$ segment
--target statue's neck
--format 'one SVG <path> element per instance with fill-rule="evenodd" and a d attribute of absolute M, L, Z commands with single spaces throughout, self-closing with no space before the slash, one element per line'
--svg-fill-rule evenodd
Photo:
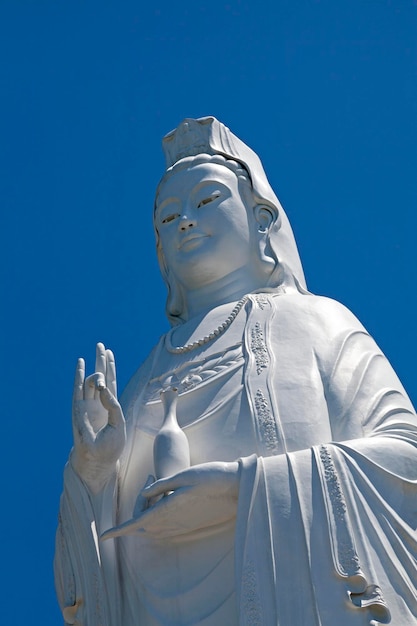
<path fill-rule="evenodd" d="M 187 291 L 187 320 L 203 315 L 215 308 L 224 304 L 237 301 L 247 294 L 262 288 L 264 283 L 259 277 L 251 276 L 249 273 L 235 272 L 211 284 L 207 284 L 202 287 Z"/>

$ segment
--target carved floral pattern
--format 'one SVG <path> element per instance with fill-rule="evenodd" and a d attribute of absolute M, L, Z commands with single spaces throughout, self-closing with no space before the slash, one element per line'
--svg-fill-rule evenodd
<path fill-rule="evenodd" d="M 245 618 L 245 626 L 262 626 L 263 622 L 262 615 L 262 610 L 258 594 L 256 574 L 254 564 L 249 558 L 245 564 L 242 574 L 242 581 L 243 601 L 244 609 L 243 614 Z"/>
<path fill-rule="evenodd" d="M 251 349 L 254 355 L 256 365 L 256 369 L 258 376 L 269 364 L 269 358 L 268 353 L 265 342 L 264 337 L 263 331 L 259 322 L 256 322 L 254 326 L 251 331 Z"/>
<path fill-rule="evenodd" d="M 338 529 L 337 536 L 337 554 L 339 565 L 344 576 L 352 576 L 360 573 L 359 559 L 353 543 L 353 539 L 350 534 L 347 517 L 347 510 L 346 503 L 335 467 L 330 453 L 327 447 L 323 445 L 320 448 L 320 458 L 322 462 L 324 470 L 324 476 L 334 518 Z"/>
<path fill-rule="evenodd" d="M 258 306 L 261 310 L 264 310 L 269 304 L 268 296 L 264 294 L 255 294 L 254 298 Z"/>
<path fill-rule="evenodd" d="M 257 389 L 254 400 L 257 419 L 262 440 L 269 451 L 276 452 L 278 448 L 278 440 L 275 421 L 270 409 L 267 401 L 264 395 L 260 389 Z"/>

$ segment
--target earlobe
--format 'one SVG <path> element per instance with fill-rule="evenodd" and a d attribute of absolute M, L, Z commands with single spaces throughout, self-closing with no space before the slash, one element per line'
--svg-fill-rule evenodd
<path fill-rule="evenodd" d="M 254 210 L 255 218 L 258 224 L 258 232 L 263 233 L 267 232 L 274 221 L 274 217 L 272 209 L 270 207 L 263 205 L 257 205 Z"/>

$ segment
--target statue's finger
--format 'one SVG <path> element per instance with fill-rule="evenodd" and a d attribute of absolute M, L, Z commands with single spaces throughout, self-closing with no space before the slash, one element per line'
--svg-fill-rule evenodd
<path fill-rule="evenodd" d="M 143 533 L 142 522 L 142 518 L 137 518 L 131 519 L 118 526 L 112 528 L 102 533 L 100 537 L 100 541 L 104 541 L 108 539 L 123 536 Z"/>
<path fill-rule="evenodd" d="M 74 380 L 73 397 L 73 402 L 83 400 L 83 396 L 84 390 L 83 392 L 85 373 L 85 363 L 83 358 L 79 358 L 77 363 Z"/>
<path fill-rule="evenodd" d="M 103 343 L 99 342 L 96 346 L 96 359 L 95 372 L 99 372 L 106 375 L 106 366 L 107 364 L 106 351 L 105 347 Z"/>
<path fill-rule="evenodd" d="M 100 390 L 105 387 L 105 380 L 104 375 L 100 372 L 96 372 L 92 374 L 85 379 L 84 388 L 84 398 L 87 400 L 95 398 L 93 397 L 98 397 L 97 394 Z"/>
<path fill-rule="evenodd" d="M 88 387 L 95 389 L 98 391 L 106 387 L 105 376 L 100 372 L 95 372 L 87 377 L 85 380 L 85 386 Z"/>
<path fill-rule="evenodd" d="M 106 349 L 106 357 L 107 361 L 106 372 L 106 385 L 110 392 L 117 398 L 117 387 L 116 370 L 114 354 L 110 349 Z"/>
<path fill-rule="evenodd" d="M 188 486 L 191 484 L 186 472 L 182 472 L 173 476 L 161 479 L 146 487 L 141 491 L 141 494 L 148 499 L 154 497 L 168 493 L 174 491 L 179 488 Z"/>
<path fill-rule="evenodd" d="M 144 497 L 141 492 L 140 492 L 136 500 L 135 505 L 133 511 L 133 518 L 138 518 L 149 505 L 149 499 Z M 155 477 L 153 475 L 149 475 L 147 480 L 145 484 L 145 487 L 151 484 L 155 481 Z"/>

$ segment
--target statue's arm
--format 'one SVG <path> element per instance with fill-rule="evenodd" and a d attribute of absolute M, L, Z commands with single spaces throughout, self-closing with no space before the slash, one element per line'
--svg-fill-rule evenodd
<path fill-rule="evenodd" d="M 415 409 L 390 363 L 373 339 L 354 316 L 342 306 L 335 303 L 339 310 L 341 329 L 335 329 L 325 359 L 327 371 L 322 374 L 334 441 L 352 441 L 351 445 L 367 454 L 376 462 L 380 462 L 389 469 L 405 471 L 405 475 L 414 467 L 417 471 L 417 462 L 413 465 L 406 462 L 410 455 L 417 457 L 417 421 Z"/>
<path fill-rule="evenodd" d="M 327 299 L 317 302 L 320 309 L 320 323 L 327 341 L 321 341 L 317 351 L 318 359 L 328 410 L 333 444 L 357 455 L 365 462 L 376 464 L 388 472 L 395 473 L 407 480 L 417 480 L 417 419 L 415 410 L 404 388 L 390 363 L 374 340 L 353 314 L 341 304 Z"/>

